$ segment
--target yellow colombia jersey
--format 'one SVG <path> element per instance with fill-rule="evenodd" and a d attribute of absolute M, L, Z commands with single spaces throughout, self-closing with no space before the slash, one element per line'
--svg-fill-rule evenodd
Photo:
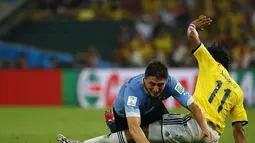
<path fill-rule="evenodd" d="M 214 60 L 214 59 L 210 54 L 203 44 L 201 43 L 197 49 L 193 53 L 196 58 L 198 62 L 199 68 L 199 73 L 196 88 L 193 96 L 196 102 L 200 107 L 203 111 L 208 121 L 213 123 L 217 131 L 222 134 L 225 127 L 225 121 L 228 113 L 230 112 L 232 119 L 232 123 L 237 122 L 243 122 L 243 124 L 248 123 L 246 112 L 243 105 L 244 97 L 243 93 L 241 89 L 237 83 L 231 78 L 228 72 L 221 64 Z"/>

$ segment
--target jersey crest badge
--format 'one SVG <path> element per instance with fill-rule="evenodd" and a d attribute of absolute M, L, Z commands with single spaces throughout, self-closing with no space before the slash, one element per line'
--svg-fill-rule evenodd
<path fill-rule="evenodd" d="M 138 97 L 133 96 L 129 96 L 128 98 L 127 105 L 130 106 L 135 107 L 136 106 L 137 98 Z"/>

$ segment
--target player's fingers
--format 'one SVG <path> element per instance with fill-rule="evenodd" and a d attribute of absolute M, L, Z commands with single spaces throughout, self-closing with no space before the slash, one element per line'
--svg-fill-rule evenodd
<path fill-rule="evenodd" d="M 210 20 L 206 20 L 208 21 L 203 21 L 201 22 L 201 26 L 205 26 L 210 25 L 212 21 Z"/>
<path fill-rule="evenodd" d="M 211 132 L 209 136 L 211 137 L 209 139 L 212 141 L 216 141 L 216 138 Z"/>
<path fill-rule="evenodd" d="M 210 23 L 213 21 L 209 18 L 204 18 L 206 19 L 202 19 L 201 22 L 202 23 L 206 23 L 204 22 Z"/>
<path fill-rule="evenodd" d="M 206 137 L 207 137 L 207 135 L 203 133 L 202 133 L 200 138 L 203 139 Z"/>
<path fill-rule="evenodd" d="M 203 28 L 211 24 L 212 23 L 205 23 L 201 24 L 201 27 Z"/>
<path fill-rule="evenodd" d="M 200 19 L 206 18 L 206 16 L 204 15 L 200 15 L 199 18 Z"/>
<path fill-rule="evenodd" d="M 213 21 L 210 19 L 207 19 L 199 21 L 199 25 L 198 23 L 199 27 L 202 27 L 210 25 L 210 23 Z"/>

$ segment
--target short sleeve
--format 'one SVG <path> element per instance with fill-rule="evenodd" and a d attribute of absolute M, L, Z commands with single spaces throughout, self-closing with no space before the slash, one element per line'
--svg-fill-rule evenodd
<path fill-rule="evenodd" d="M 187 108 L 190 104 L 194 102 L 194 99 L 193 98 L 183 87 L 175 78 L 171 77 L 170 81 L 167 86 L 169 86 L 170 90 L 170 93 L 168 93 L 174 97 L 172 98 L 175 98 L 183 107 Z"/>
<path fill-rule="evenodd" d="M 242 122 L 243 126 L 244 125 L 248 123 L 247 115 L 243 105 L 244 97 L 245 96 L 241 96 L 239 95 L 240 98 L 239 98 L 237 103 L 230 112 L 231 114 L 232 120 L 232 124 L 236 123 L 237 122 Z"/>
<path fill-rule="evenodd" d="M 134 92 L 130 87 L 127 87 L 126 91 L 125 89 L 124 97 L 124 101 L 125 113 L 126 117 L 140 117 L 140 111 L 139 107 L 140 105 L 140 101 L 141 99 L 139 98 L 139 94 Z"/>

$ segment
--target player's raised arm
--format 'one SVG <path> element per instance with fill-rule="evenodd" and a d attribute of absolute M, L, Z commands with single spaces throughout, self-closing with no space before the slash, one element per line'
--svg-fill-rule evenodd
<path fill-rule="evenodd" d="M 211 19 L 203 15 L 200 15 L 198 19 L 194 20 L 189 26 L 187 30 L 187 36 L 188 38 L 191 42 L 193 46 L 193 48 L 197 47 L 201 42 L 199 36 L 199 34 L 197 30 L 199 30 L 203 31 L 205 26 L 211 25 L 209 24 L 213 21 Z"/>
<path fill-rule="evenodd" d="M 207 16 L 200 15 L 199 18 L 193 21 L 192 21 L 187 30 L 187 36 L 190 41 L 192 44 L 192 52 L 196 59 L 197 59 L 200 72 L 207 72 L 209 68 L 209 70 L 211 70 L 215 69 L 220 61 L 216 62 L 217 59 L 214 59 L 214 58 L 208 50 L 203 44 L 200 40 L 198 31 L 203 31 L 206 26 L 211 25 L 209 24 L 213 21 L 211 19 L 206 17 Z M 209 48 L 213 50 L 215 49 Z"/>

